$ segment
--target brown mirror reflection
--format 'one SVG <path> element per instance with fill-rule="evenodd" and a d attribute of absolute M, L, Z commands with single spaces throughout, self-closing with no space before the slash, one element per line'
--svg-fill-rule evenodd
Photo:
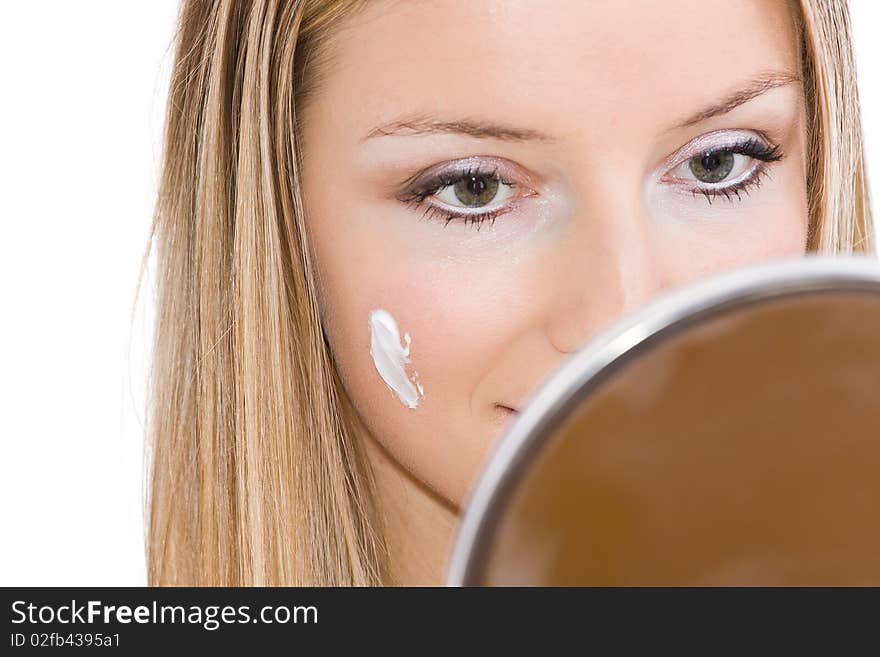
<path fill-rule="evenodd" d="M 511 493 L 493 505 L 491 531 L 484 531 L 469 572 L 470 585 L 880 585 L 880 293 L 876 288 L 792 293 L 714 312 L 642 345 L 604 377 L 542 442 L 542 446 L 510 486 Z"/>

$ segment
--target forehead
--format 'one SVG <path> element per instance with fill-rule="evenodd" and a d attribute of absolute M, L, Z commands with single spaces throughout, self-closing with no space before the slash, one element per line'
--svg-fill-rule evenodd
<path fill-rule="evenodd" d="M 549 2 L 527 0 L 377 0 L 345 22 L 328 44 L 332 72 L 322 80 L 322 112 L 331 111 L 339 128 L 366 133 L 374 125 L 412 111 L 501 119 L 563 136 L 588 124 L 613 130 L 629 123 L 651 131 L 730 91 L 731 86 L 765 70 L 798 70 L 798 61 L 792 7 L 784 0 L 560 0 Z"/>

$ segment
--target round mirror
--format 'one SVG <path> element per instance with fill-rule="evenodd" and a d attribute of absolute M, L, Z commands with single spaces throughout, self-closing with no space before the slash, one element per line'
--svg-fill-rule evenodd
<path fill-rule="evenodd" d="M 809 256 L 727 273 L 666 296 L 614 326 L 580 350 L 538 388 L 523 411 L 497 443 L 467 503 L 447 572 L 449 585 L 880 585 L 880 262 L 862 257 Z"/>

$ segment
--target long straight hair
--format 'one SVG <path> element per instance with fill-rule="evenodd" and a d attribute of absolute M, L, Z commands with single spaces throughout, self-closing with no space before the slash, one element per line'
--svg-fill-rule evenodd
<path fill-rule="evenodd" d="M 801 46 L 808 125 L 807 182 L 810 225 L 807 250 L 827 253 L 876 253 L 876 241 L 863 148 L 860 107 L 849 10 L 847 0 L 803 0 L 793 3 L 796 18 L 801 31 Z"/>
<path fill-rule="evenodd" d="M 187 0 L 181 4 L 167 110 L 164 157 L 154 224 L 158 293 L 149 423 L 151 469 L 147 537 L 149 583 L 153 585 L 367 585 L 382 582 L 384 550 L 371 484 L 320 326 L 312 262 L 306 245 L 299 185 L 297 111 L 316 79 L 305 77 L 305 65 L 319 64 L 320 45 L 329 26 L 359 2 L 280 2 L 276 0 Z"/>
<path fill-rule="evenodd" d="M 304 227 L 299 175 L 301 144 L 298 114 L 317 87 L 327 53 L 322 47 L 340 21 L 365 5 L 364 0 L 184 0 L 180 6 L 165 126 L 163 159 L 151 240 L 156 255 L 157 305 L 147 431 L 147 552 L 149 585 L 373 585 L 389 583 L 384 531 L 372 477 L 360 447 L 363 430 L 338 378 L 320 323 L 315 274 Z M 847 6 L 843 0 L 804 0 L 792 3 L 800 30 L 808 115 L 809 250 L 842 253 L 874 251 Z"/>

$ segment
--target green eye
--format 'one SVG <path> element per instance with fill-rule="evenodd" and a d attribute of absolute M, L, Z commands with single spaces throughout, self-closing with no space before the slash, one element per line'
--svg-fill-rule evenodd
<path fill-rule="evenodd" d="M 400 201 L 415 208 L 424 207 L 423 216 L 435 216 L 445 219 L 446 225 L 454 219 L 465 225 L 479 226 L 486 221 L 494 222 L 495 218 L 513 210 L 512 200 L 520 186 L 499 173 L 499 167 L 484 169 L 481 165 L 462 169 L 454 168 L 418 178 L 411 183 L 411 187 L 398 197 Z M 523 196 L 533 196 L 537 193 L 524 193 Z"/>
<path fill-rule="evenodd" d="M 716 183 L 722 181 L 729 175 L 733 168 L 735 163 L 735 154 L 728 150 L 720 150 L 718 151 L 710 151 L 694 157 L 689 162 L 689 167 L 691 171 L 698 180 L 705 183 Z"/>
<path fill-rule="evenodd" d="M 453 189 L 456 199 L 462 203 L 465 207 L 480 207 L 486 205 L 494 199 L 497 193 L 500 180 L 496 177 L 476 174 L 464 177 L 453 185 Z"/>

